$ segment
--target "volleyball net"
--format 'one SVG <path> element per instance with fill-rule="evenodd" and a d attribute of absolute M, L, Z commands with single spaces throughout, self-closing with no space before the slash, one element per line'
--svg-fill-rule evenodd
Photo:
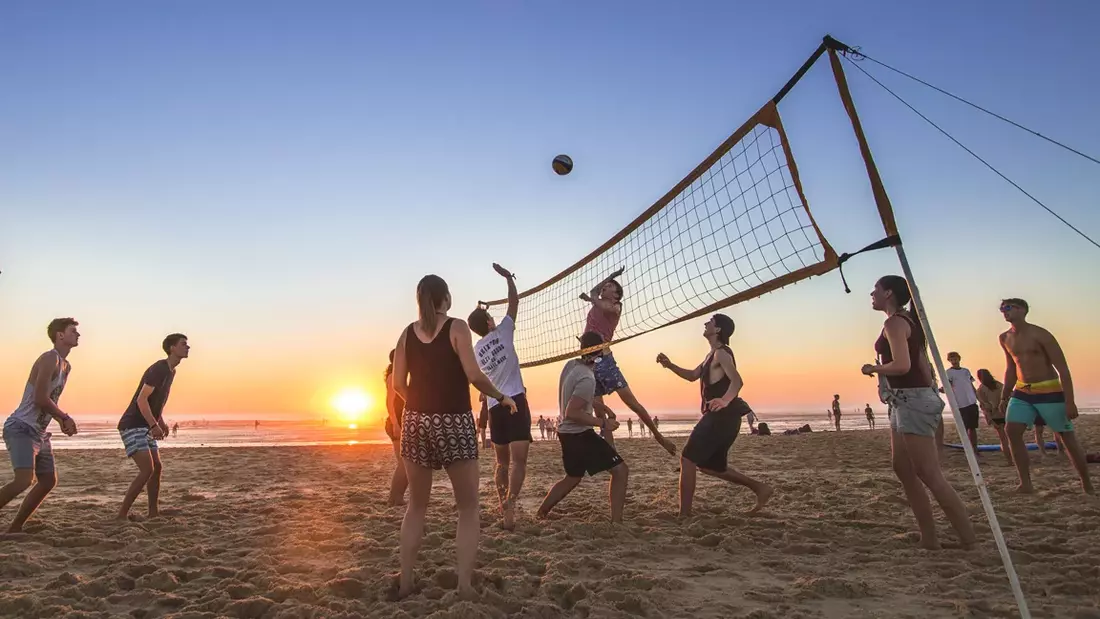
<path fill-rule="evenodd" d="M 541 365 L 576 356 L 590 303 L 579 298 L 617 270 L 624 269 L 617 281 L 625 288 L 621 316 L 613 344 L 707 314 L 809 277 L 826 273 L 837 266 L 837 256 L 814 222 L 800 183 L 795 162 L 775 103 L 768 102 L 671 190 L 605 243 L 558 274 L 520 295 L 521 320 L 515 334 L 516 350 L 525 367 Z M 502 299 L 485 304 L 491 306 L 507 303 Z"/>

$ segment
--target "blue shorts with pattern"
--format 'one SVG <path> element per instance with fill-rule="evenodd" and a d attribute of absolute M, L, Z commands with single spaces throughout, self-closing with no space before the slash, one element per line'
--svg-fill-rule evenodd
<path fill-rule="evenodd" d="M 595 363 L 593 368 L 596 385 L 595 396 L 605 396 L 616 392 L 627 387 L 627 382 L 620 370 L 612 353 L 609 351 L 603 355 L 595 359 Z"/>
<path fill-rule="evenodd" d="M 131 457 L 136 453 L 142 451 L 158 451 L 158 445 L 157 440 L 151 437 L 149 428 L 133 428 L 119 431 L 125 448 L 126 457 Z"/>

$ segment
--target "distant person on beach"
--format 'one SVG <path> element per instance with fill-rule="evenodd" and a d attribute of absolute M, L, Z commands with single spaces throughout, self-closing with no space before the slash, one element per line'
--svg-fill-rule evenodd
<path fill-rule="evenodd" d="M 0 490 L 0 509 L 30 488 L 7 532 L 20 534 L 25 523 L 41 504 L 57 483 L 57 477 L 50 433 L 46 431 L 51 421 L 56 419 L 62 432 L 68 436 L 77 434 L 76 422 L 57 406 L 72 368 L 67 358 L 72 349 L 78 346 L 80 334 L 77 329 L 78 322 L 71 318 L 59 318 L 51 321 L 47 327 L 47 334 L 53 347 L 39 356 L 30 370 L 20 402 L 4 423 L 2 433 L 6 448 L 14 470 L 14 479 Z"/>
<path fill-rule="evenodd" d="M 1033 489 L 1030 477 L 1030 464 L 1023 438 L 1025 430 L 1040 418 L 1058 435 L 1079 475 L 1083 492 L 1094 494 L 1084 449 L 1079 442 L 1071 420 L 1076 419 L 1078 415 L 1073 382 L 1065 355 L 1056 339 L 1049 331 L 1026 321 L 1029 308 L 1026 301 L 1016 298 L 1001 301 L 1000 312 L 1011 327 L 998 338 L 1006 356 L 1006 369 L 1000 406 L 1006 420 L 1006 429 L 1020 481 L 1019 492 L 1031 493 Z"/>
<path fill-rule="evenodd" d="M 947 378 L 957 403 L 960 408 L 959 412 L 963 420 L 966 433 L 971 444 L 976 452 L 978 444 L 977 430 L 979 426 L 979 418 L 980 414 L 976 391 L 973 384 L 975 379 L 968 369 L 961 366 L 961 355 L 956 352 L 948 352 L 947 359 L 951 367 L 946 370 Z"/>
<path fill-rule="evenodd" d="M 629 473 L 627 465 L 611 444 L 595 432 L 594 428 L 610 428 L 611 432 L 620 424 L 614 419 L 595 417 L 593 404 L 598 388 L 593 368 L 601 352 L 596 351 L 566 362 L 559 379 L 559 401 L 560 421 L 558 433 L 565 476 L 551 488 L 538 510 L 537 516 L 542 519 L 582 481 L 586 473 L 591 476 L 609 470 L 611 478 L 609 486 L 611 521 L 616 524 L 622 522 Z M 581 335 L 581 350 L 600 345 L 605 341 L 597 332 L 589 331 Z"/>
<path fill-rule="evenodd" d="M 545 419 L 540 415 L 538 420 L 537 425 L 539 429 L 542 440 L 546 440 L 546 434 Z"/>
<path fill-rule="evenodd" d="M 828 425 L 831 426 L 833 425 L 833 416 L 832 411 L 831 409 L 827 409 L 827 413 Z"/>
<path fill-rule="evenodd" d="M 993 427 L 998 436 L 1002 452 L 1008 463 L 1012 463 L 1011 447 L 1005 429 L 1005 418 L 1000 406 L 1003 389 L 1003 384 L 995 379 L 987 369 L 978 369 L 977 374 L 979 385 L 976 394 L 980 409 L 987 424 Z"/>
<path fill-rule="evenodd" d="M 510 397 L 500 392 L 481 371 L 474 356 L 471 332 L 466 322 L 446 315 L 451 306 L 451 296 L 446 282 L 438 276 L 428 274 L 417 285 L 418 320 L 404 330 L 395 349 L 393 388 L 406 402 L 401 431 L 401 453 L 409 483 L 409 499 L 401 529 L 399 598 L 407 597 L 415 591 L 414 570 L 418 551 L 423 539 L 425 517 L 431 493 L 434 470 L 445 469 L 450 479 L 458 514 L 456 539 L 458 593 L 464 597 L 473 596 L 472 578 L 476 560 L 480 528 L 478 499 L 479 475 L 477 429 L 471 407 L 469 387 L 471 383 L 482 393 L 502 403 L 514 413 L 516 406 Z"/>
<path fill-rule="evenodd" d="M 631 418 L 627 418 L 628 437 L 633 437 L 633 423 Z"/>
<path fill-rule="evenodd" d="M 254 420 L 254 431 L 258 431 L 259 425 L 260 427 L 260 423 L 257 419 L 255 422 Z"/>
<path fill-rule="evenodd" d="M 871 431 L 875 429 L 875 417 L 874 412 L 872 408 L 869 403 L 867 403 L 864 411 Z"/>
<path fill-rule="evenodd" d="M 173 424 L 172 429 L 172 434 L 173 438 L 177 436 L 178 432 L 179 426 L 178 422 Z"/>
<path fill-rule="evenodd" d="M 875 285 L 871 295 L 873 309 L 887 315 L 882 331 L 874 345 L 881 364 L 865 364 L 860 371 L 867 376 L 878 375 L 880 396 L 889 407 L 888 416 L 891 428 L 891 450 L 893 468 L 903 487 L 910 507 L 917 521 L 921 537 L 920 546 L 930 549 L 939 549 L 939 544 L 932 507 L 924 488 L 929 490 L 951 523 L 963 547 L 972 547 L 977 540 L 964 503 L 942 473 L 935 437 L 945 407 L 935 387 L 926 350 L 925 334 L 916 314 L 907 308 L 912 298 L 907 279 L 891 275 L 881 278 Z"/>
<path fill-rule="evenodd" d="M 157 361 L 147 368 L 117 426 L 127 457 L 133 460 L 138 469 L 138 473 L 125 494 L 117 516 L 118 520 L 128 520 L 131 507 L 143 489 L 148 492 L 148 518 L 156 518 L 159 514 L 159 494 L 162 472 L 162 466 L 157 441 L 165 438 L 169 429 L 163 418 L 163 411 L 169 397 L 177 367 L 183 359 L 188 358 L 190 348 L 186 335 L 174 333 L 164 338 L 161 348 L 168 357 Z"/>
<path fill-rule="evenodd" d="M 399 506 L 405 503 L 404 498 L 408 485 L 404 462 L 401 456 L 401 433 L 403 414 L 405 403 L 401 396 L 397 394 L 393 387 L 392 379 L 395 350 L 391 350 L 389 354 L 389 362 L 384 372 L 383 376 L 386 392 L 386 400 L 387 416 L 384 427 L 387 435 L 391 441 L 395 457 L 395 469 L 391 479 L 390 492 L 387 502 L 387 506 Z"/>
<path fill-rule="evenodd" d="M 697 469 L 708 475 L 751 489 L 756 496 L 756 503 L 750 513 L 762 510 L 774 492 L 771 487 L 728 466 L 728 454 L 740 431 L 742 418 L 752 410 L 740 397 L 743 381 L 737 369 L 735 358 L 729 343 L 736 326 L 732 318 L 723 314 L 716 314 L 704 324 L 703 335 L 712 350 L 694 370 L 676 366 L 663 352 L 657 356 L 657 362 L 688 382 L 700 381 L 702 419 L 695 425 L 682 453 L 679 486 L 679 517 L 690 518 L 696 485 Z"/>
<path fill-rule="evenodd" d="M 672 455 L 676 455 L 676 446 L 670 441 L 662 436 L 649 414 L 633 393 L 619 367 L 610 348 L 604 348 L 596 359 L 593 367 L 597 385 L 594 406 L 597 416 L 606 416 L 613 419 L 614 415 L 604 403 L 603 397 L 616 392 L 625 404 L 638 416 L 642 423 L 649 427 L 652 437 L 667 451 Z M 622 311 L 623 288 L 615 278 L 623 274 L 623 269 L 619 269 L 592 289 L 589 294 L 581 294 L 580 298 L 592 305 L 587 316 L 585 332 L 594 332 L 601 336 L 601 342 L 612 342 Z M 609 431 L 605 438 L 613 444 L 613 437 Z"/>
<path fill-rule="evenodd" d="M 832 403 L 831 417 L 835 425 L 836 431 L 840 431 L 842 413 L 839 400 L 840 396 L 835 394 Z"/>
<path fill-rule="evenodd" d="M 493 269 L 506 280 L 508 304 L 505 315 L 498 325 L 486 309 L 479 307 L 471 313 L 468 320 L 471 329 L 482 338 L 473 347 L 478 366 L 499 390 L 511 397 L 517 407 L 513 410 L 494 400 L 488 398 L 488 419 L 496 463 L 494 479 L 502 515 L 502 527 L 506 530 L 514 529 L 515 509 L 525 480 L 530 446 L 533 439 L 531 432 L 531 415 L 514 340 L 519 300 L 514 275 L 502 266 L 494 263 Z"/>
<path fill-rule="evenodd" d="M 750 434 L 755 434 L 756 432 L 755 423 L 756 419 L 756 415 L 751 409 L 746 413 L 745 418 L 746 422 L 749 424 L 750 430 Z"/>

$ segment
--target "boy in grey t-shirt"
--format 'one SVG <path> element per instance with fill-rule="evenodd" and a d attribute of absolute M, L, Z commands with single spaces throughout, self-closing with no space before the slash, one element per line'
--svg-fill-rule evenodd
<path fill-rule="evenodd" d="M 600 351 L 567 362 L 563 369 L 559 383 L 559 400 L 560 422 L 557 431 L 561 447 L 565 477 L 552 487 L 539 509 L 537 516 L 543 518 L 580 483 L 586 473 L 590 475 L 610 470 L 610 505 L 612 522 L 621 523 L 629 473 L 627 466 L 615 449 L 596 433 L 594 428 L 616 430 L 619 424 L 615 419 L 599 419 L 592 413 L 596 384 L 592 366 Z M 604 341 L 598 333 L 588 332 L 581 339 L 581 350 L 601 345 Z"/>

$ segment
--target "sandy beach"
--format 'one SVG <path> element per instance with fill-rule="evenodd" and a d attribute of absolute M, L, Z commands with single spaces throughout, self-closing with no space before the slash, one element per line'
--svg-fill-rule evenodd
<path fill-rule="evenodd" d="M 482 535 L 476 580 L 479 600 L 460 601 L 455 592 L 453 507 L 445 475 L 438 474 L 420 564 L 421 593 L 401 602 L 391 602 L 402 508 L 384 507 L 392 461 L 389 447 L 364 445 L 318 447 L 166 450 L 162 507 L 174 513 L 153 521 L 119 524 L 110 519 L 135 469 L 118 450 L 59 451 L 60 485 L 20 536 L 0 540 L 0 617 L 268 618 L 373 617 L 685 617 L 1015 617 L 1015 604 L 961 451 L 948 452 L 945 469 L 969 505 L 982 545 L 975 551 L 954 550 L 951 529 L 939 518 L 945 550 L 933 553 L 916 548 L 915 524 L 889 466 L 886 431 L 739 438 L 732 462 L 774 485 L 778 492 L 763 515 L 744 516 L 752 502 L 748 491 L 706 478 L 701 479 L 693 519 L 676 521 L 677 463 L 650 440 L 618 441 L 632 472 L 625 524 L 616 528 L 607 522 L 606 476 L 586 480 L 545 523 L 532 518 L 545 491 L 562 474 L 556 442 L 535 443 L 517 531 L 501 531 L 491 484 L 492 460 L 482 453 Z M 1083 496 L 1065 459 L 1033 455 L 1036 496 L 1015 496 L 1015 472 L 997 452 L 982 456 L 985 475 L 1035 617 L 1100 617 L 1100 498 Z M 1087 445 L 1100 448 L 1100 422 L 1089 419 L 1080 428 Z M 4 527 L 14 514 L 14 503 L 0 514 Z M 982 442 L 996 441 L 983 427 Z"/>

